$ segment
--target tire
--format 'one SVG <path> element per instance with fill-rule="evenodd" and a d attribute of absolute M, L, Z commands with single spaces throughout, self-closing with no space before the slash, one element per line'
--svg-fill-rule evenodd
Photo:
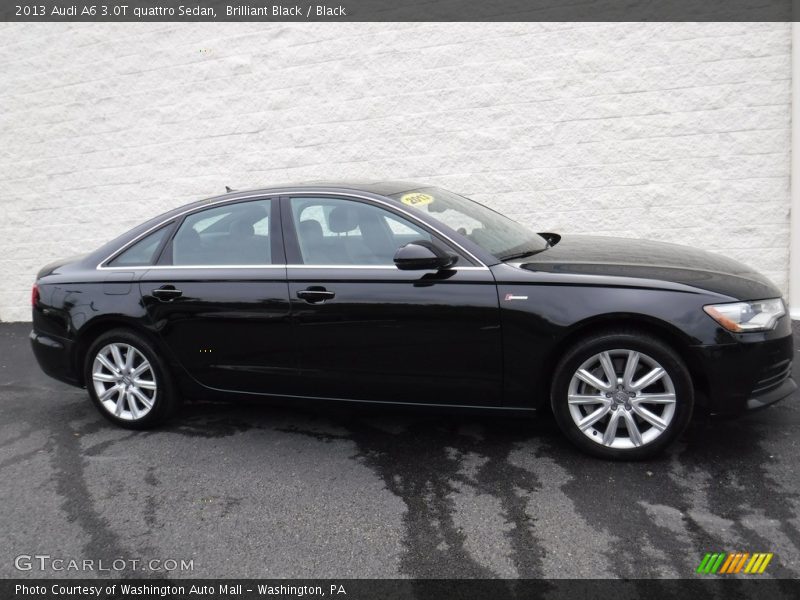
<path fill-rule="evenodd" d="M 683 361 L 671 347 L 651 335 L 629 330 L 615 330 L 589 336 L 567 350 L 555 369 L 551 390 L 551 404 L 557 423 L 568 439 L 585 452 L 601 458 L 617 460 L 643 460 L 657 455 L 678 438 L 690 421 L 694 404 L 694 389 L 690 374 Z M 614 371 L 615 380 L 610 387 L 610 369 Z"/>
<path fill-rule="evenodd" d="M 148 429 L 164 421 L 172 415 L 181 403 L 167 367 L 150 342 L 140 334 L 124 329 L 116 329 L 100 335 L 90 346 L 86 355 L 84 369 L 84 378 L 89 396 L 102 415 L 116 425 L 130 429 Z"/>

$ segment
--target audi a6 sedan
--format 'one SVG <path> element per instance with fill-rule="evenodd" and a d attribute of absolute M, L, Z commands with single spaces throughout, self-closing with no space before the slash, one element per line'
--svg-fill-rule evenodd
<path fill-rule="evenodd" d="M 640 240 L 533 232 L 485 206 L 440 188 L 401 182 L 314 184 L 230 193 L 184 206 L 152 219 L 85 256 L 51 264 L 39 271 L 32 293 L 34 354 L 45 373 L 76 386 L 85 386 L 96 408 L 113 423 L 135 429 L 150 427 L 170 416 L 184 397 L 253 396 L 522 411 L 551 411 L 566 436 L 584 451 L 606 458 L 641 459 L 660 451 L 677 438 L 697 407 L 709 412 L 733 414 L 764 407 L 793 393 L 791 323 L 779 290 L 764 277 L 738 262 L 690 247 Z"/>

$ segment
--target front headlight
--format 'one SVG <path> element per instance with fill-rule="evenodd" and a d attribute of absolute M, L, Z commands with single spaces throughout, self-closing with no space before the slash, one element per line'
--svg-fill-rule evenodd
<path fill-rule="evenodd" d="M 732 332 L 740 332 L 763 331 L 772 329 L 780 317 L 786 314 L 784 302 L 779 298 L 765 300 L 709 305 L 704 306 L 704 311 L 723 327 Z"/>

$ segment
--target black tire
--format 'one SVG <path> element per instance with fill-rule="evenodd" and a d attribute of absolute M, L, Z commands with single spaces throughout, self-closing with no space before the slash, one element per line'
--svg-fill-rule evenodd
<path fill-rule="evenodd" d="M 102 334 L 92 343 L 87 352 L 84 363 L 84 378 L 89 396 L 101 414 L 114 424 L 129 429 L 148 429 L 164 421 L 174 414 L 181 402 L 169 370 L 151 343 L 143 336 L 131 330 L 123 329 L 115 329 Z M 142 357 L 148 361 L 150 369 L 144 374 L 155 383 L 155 390 L 137 389 L 149 399 L 151 391 L 154 398 L 150 409 L 140 401 L 124 399 L 121 403 L 128 409 L 122 414 L 127 414 L 129 418 L 122 418 L 112 413 L 100 399 L 93 376 L 94 366 L 98 353 L 113 343 L 135 348 L 134 359 L 139 361 L 139 365 L 143 364 Z M 98 385 L 109 388 L 117 384 L 113 382 L 102 382 Z M 138 419 L 133 413 L 148 410 Z M 102 374 L 113 373 L 107 367 Z M 128 386 L 132 380 L 128 377 Z M 111 394 L 118 399 L 119 395 Z M 134 408 L 129 407 L 132 401 Z"/>
<path fill-rule="evenodd" d="M 551 406 L 558 425 L 570 441 L 584 451 L 597 457 L 616 460 L 644 460 L 657 455 L 678 438 L 690 421 L 694 404 L 694 391 L 691 375 L 679 355 L 668 345 L 659 339 L 648 334 L 630 330 L 614 330 L 588 336 L 567 350 L 555 369 L 551 390 Z M 639 368 L 629 380 L 636 384 L 643 381 L 641 374 L 654 370 L 653 361 L 665 371 L 667 376 L 638 392 L 633 390 L 637 386 L 620 383 L 620 379 L 624 379 L 624 368 L 628 361 L 629 351 L 639 353 Z M 590 385 L 577 376 L 577 372 L 582 366 L 586 372 L 596 357 L 598 366 L 594 372 L 602 383 L 608 383 L 610 378 L 599 358 L 605 351 L 611 359 L 611 365 L 618 377 L 615 388 L 608 391 Z M 604 405 L 592 403 L 571 407 L 568 398 L 574 375 L 576 379 L 573 389 L 573 402 L 583 401 L 582 396 L 604 396 L 609 408 L 595 424 L 582 431 L 573 415 L 586 418 L 596 410 L 602 412 Z M 673 407 L 668 414 L 666 405 L 648 403 L 632 405 L 645 399 L 638 394 L 658 394 L 660 385 L 665 396 L 674 395 Z M 621 431 L 618 424 L 612 431 L 625 432 L 612 442 L 627 447 L 612 447 L 603 444 L 604 426 L 611 422 L 613 415 L 616 423 L 626 423 Z M 636 413 L 636 408 L 645 409 L 659 417 L 666 415 L 656 427 Z M 632 430 L 645 430 L 639 434 L 641 445 L 634 445 L 634 436 L 628 426 L 627 419 L 633 419 Z M 625 393 L 633 397 L 623 401 Z"/>

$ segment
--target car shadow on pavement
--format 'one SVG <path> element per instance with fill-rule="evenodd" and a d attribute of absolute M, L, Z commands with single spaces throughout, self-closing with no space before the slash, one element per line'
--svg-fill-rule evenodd
<path fill-rule="evenodd" d="M 0 392 L 4 428 L 0 432 L 0 467 L 11 482 L 7 507 L 17 518 L 6 522 L 10 536 L 24 537 L 42 523 L 60 532 L 63 547 L 80 548 L 86 556 L 117 556 L 164 552 L 166 531 L 187 543 L 220 538 L 220 550 L 238 559 L 249 574 L 242 540 L 265 539 L 286 530 L 287 537 L 273 543 L 276 554 L 251 554 L 278 572 L 424 577 L 691 577 L 706 551 L 775 552 L 768 575 L 779 578 L 800 577 L 800 472 L 797 468 L 798 394 L 768 409 L 733 420 L 708 419 L 698 415 L 680 441 L 657 459 L 633 463 L 603 461 L 581 454 L 561 434 L 551 416 L 531 417 L 338 404 L 291 404 L 287 402 L 200 402 L 187 405 L 172 421 L 157 429 L 139 432 L 120 429 L 104 420 L 81 391 L 48 379 L 27 362 L 9 362 Z M 5 327 L 5 357 L 28 357 L 25 326 Z M 297 546 L 294 529 L 308 511 L 306 535 L 320 533 L 326 544 L 313 549 L 314 567 L 308 566 L 310 546 Z M 214 575 L 215 547 L 195 543 L 205 575 Z M 391 540 L 391 544 L 363 538 L 364 532 Z M 364 554 L 353 554 L 352 544 L 366 544 Z"/>
<path fill-rule="evenodd" d="M 590 536 L 598 526 L 606 555 L 625 559 L 607 560 L 603 571 L 622 577 L 654 577 L 692 573 L 698 552 L 706 548 L 725 548 L 735 539 L 761 550 L 775 546 L 770 534 L 751 524 L 755 518 L 765 520 L 796 550 L 800 544 L 792 507 L 797 492 L 780 484 L 769 474 L 769 463 L 777 458 L 765 446 L 772 436 L 785 436 L 780 407 L 734 420 L 697 417 L 675 447 L 654 460 L 632 463 L 610 462 L 586 456 L 568 443 L 549 414 L 529 417 L 426 411 L 363 406 L 284 407 L 249 402 L 245 404 L 201 403 L 188 406 L 173 424 L 158 431 L 183 436 L 223 438 L 255 430 L 270 430 L 303 437 L 316 444 L 347 441 L 355 446 L 350 458 L 368 467 L 407 508 L 403 517 L 405 533 L 401 572 L 414 577 L 494 577 L 498 574 L 476 559 L 456 515 L 465 492 L 472 498 L 489 498 L 502 514 L 512 573 L 530 577 L 552 572 L 552 536 L 562 527 L 565 535 Z M 539 502 L 564 503 L 563 513 L 578 523 L 570 526 L 558 523 L 559 510 Z M 648 555 L 663 557 L 660 564 L 648 559 Z"/>

